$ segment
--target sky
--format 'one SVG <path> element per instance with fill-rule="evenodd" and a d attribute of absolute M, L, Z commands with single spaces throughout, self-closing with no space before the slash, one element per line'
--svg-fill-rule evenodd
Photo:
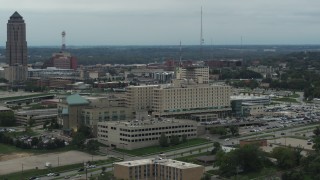
<path fill-rule="evenodd" d="M 242 36 L 242 44 L 320 44 L 320 0 L 314 0 L 0 0 L 0 46 L 5 46 L 7 21 L 16 10 L 22 15 L 26 23 L 28 46 L 61 46 L 61 32 L 66 30 L 66 45 L 72 45 L 146 45 L 178 45 L 180 41 L 185 45 L 200 45 L 201 6 L 203 10 L 203 36 L 205 45 L 240 45 Z"/>

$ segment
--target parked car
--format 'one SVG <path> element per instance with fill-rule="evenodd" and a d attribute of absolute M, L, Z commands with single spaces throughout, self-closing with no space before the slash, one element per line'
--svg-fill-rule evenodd
<path fill-rule="evenodd" d="M 54 176 L 56 174 L 54 173 L 48 173 L 47 176 Z"/>
<path fill-rule="evenodd" d="M 91 165 L 89 166 L 87 167 L 89 168 L 96 168 L 96 165 Z"/>

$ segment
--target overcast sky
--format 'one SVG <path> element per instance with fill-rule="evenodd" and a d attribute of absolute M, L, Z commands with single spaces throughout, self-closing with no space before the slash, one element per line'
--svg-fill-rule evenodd
<path fill-rule="evenodd" d="M 43 45 L 61 45 L 61 33 L 64 29 L 67 33 L 66 40 L 67 45 L 177 45 L 181 39 L 182 44 L 195 45 L 200 44 L 200 10 L 203 6 L 203 34 L 206 45 L 215 44 L 227 45 L 232 44 L 240 44 L 242 35 L 244 44 L 320 44 L 320 0 L 0 0 L 0 46 L 5 46 L 7 21 L 16 10 L 24 17 L 27 27 L 27 37 L 28 45 L 34 46 Z"/>

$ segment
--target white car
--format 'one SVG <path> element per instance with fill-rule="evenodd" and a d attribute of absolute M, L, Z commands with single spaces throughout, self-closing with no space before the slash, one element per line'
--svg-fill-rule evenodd
<path fill-rule="evenodd" d="M 89 168 L 96 168 L 96 165 L 90 165 Z"/>
<path fill-rule="evenodd" d="M 48 173 L 47 176 L 54 176 L 56 174 L 54 173 Z"/>
<path fill-rule="evenodd" d="M 231 139 L 228 138 L 226 139 L 225 140 L 225 141 L 229 141 Z"/>

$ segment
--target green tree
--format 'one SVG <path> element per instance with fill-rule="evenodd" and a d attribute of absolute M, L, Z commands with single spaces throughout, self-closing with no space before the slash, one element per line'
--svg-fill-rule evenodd
<path fill-rule="evenodd" d="M 35 146 L 39 143 L 39 139 L 37 137 L 33 137 L 31 142 L 31 146 Z"/>
<path fill-rule="evenodd" d="M 161 147 L 165 147 L 169 146 L 168 139 L 165 134 L 166 133 L 162 133 L 159 139 L 159 144 Z"/>
<path fill-rule="evenodd" d="M 81 133 L 82 134 L 86 137 L 90 137 L 91 136 L 91 132 L 90 128 L 84 125 L 79 125 L 81 126 L 77 129 L 77 133 Z"/>
<path fill-rule="evenodd" d="M 256 172 L 262 169 L 263 167 L 263 162 L 265 159 L 265 158 L 262 151 L 258 146 L 254 145 L 246 145 L 236 150 L 237 157 L 239 158 L 239 163 L 244 172 Z"/>
<path fill-rule="evenodd" d="M 320 154 L 318 153 L 312 153 L 314 154 L 309 154 L 304 160 L 303 158 L 302 164 L 303 170 L 305 174 L 306 174 L 312 179 L 317 180 L 315 179 L 320 179 L 319 168 L 320 170 Z"/>
<path fill-rule="evenodd" d="M 179 136 L 175 135 L 172 135 L 170 139 L 170 144 L 173 145 L 178 145 L 180 143 Z"/>
<path fill-rule="evenodd" d="M 76 133 L 74 137 L 72 139 L 72 144 L 77 146 L 79 148 L 83 148 L 84 143 L 86 139 L 85 135 L 82 133 Z"/>
<path fill-rule="evenodd" d="M 211 175 L 210 175 L 206 173 L 205 173 L 203 177 L 202 176 L 201 180 L 211 180 Z"/>
<path fill-rule="evenodd" d="M 13 111 L 9 111 L 11 112 L 1 112 L 0 115 L 0 126 L 14 126 L 15 124 L 15 120 Z"/>
<path fill-rule="evenodd" d="M 188 135 L 184 134 L 182 136 L 182 141 L 183 143 L 187 142 L 187 136 Z"/>
<path fill-rule="evenodd" d="M 320 137 L 318 136 L 314 138 L 313 139 L 313 144 L 312 148 L 318 153 L 320 153 Z"/>
<path fill-rule="evenodd" d="M 35 123 L 35 118 L 34 120 L 33 116 L 30 116 L 28 122 L 28 124 L 31 128 Z"/>
<path fill-rule="evenodd" d="M 275 147 L 272 151 L 272 156 L 277 159 L 277 164 L 280 168 L 285 169 L 287 169 L 295 167 L 297 165 L 296 162 L 297 162 L 295 154 L 293 150 L 289 148 L 283 147 Z"/>
<path fill-rule="evenodd" d="M 211 154 L 215 154 L 219 151 L 221 150 L 221 146 L 219 142 L 214 142 L 213 145 L 213 151 L 212 149 Z"/>
<path fill-rule="evenodd" d="M 107 167 L 103 166 L 101 168 L 103 174 L 105 172 L 106 168 Z"/>
<path fill-rule="evenodd" d="M 301 152 L 302 152 L 304 148 L 303 147 L 299 145 L 299 146 L 294 148 L 293 150 L 296 162 L 296 165 L 300 165 L 301 160 L 303 156 L 302 156 Z"/>
<path fill-rule="evenodd" d="M 239 130 L 238 126 L 230 126 L 229 128 L 232 135 L 234 136 L 239 134 Z"/>
<path fill-rule="evenodd" d="M 88 141 L 86 146 L 87 150 L 93 152 L 91 151 L 95 151 L 99 150 L 99 145 L 97 141 L 95 140 L 90 140 Z"/>
<path fill-rule="evenodd" d="M 313 131 L 314 135 L 316 136 L 320 136 L 320 126 L 317 126 Z"/>
<path fill-rule="evenodd" d="M 226 135 L 227 133 L 227 129 L 224 127 L 214 127 L 210 128 L 210 133 L 213 134 Z"/>
<path fill-rule="evenodd" d="M 240 149 L 232 150 L 231 152 L 225 153 L 221 150 L 217 152 L 216 157 L 216 163 L 219 167 L 220 174 L 227 176 L 231 176 L 236 174 L 240 170 L 244 172 L 257 172 L 261 170 L 263 168 L 265 159 L 263 152 L 260 150 L 258 146 L 254 145 L 245 145 L 245 146 L 238 148 Z"/>
<path fill-rule="evenodd" d="M 233 151 L 226 153 L 221 150 L 217 152 L 216 157 L 216 161 L 215 166 L 219 166 L 219 174 L 225 176 L 229 177 L 235 174 L 236 174 L 238 166 L 239 166 L 238 160 L 236 156 L 236 153 Z"/>
<path fill-rule="evenodd" d="M 300 180 L 304 179 L 304 176 L 302 172 L 300 171 L 293 170 L 293 171 L 286 172 L 282 174 L 281 179 L 284 180 Z"/>

